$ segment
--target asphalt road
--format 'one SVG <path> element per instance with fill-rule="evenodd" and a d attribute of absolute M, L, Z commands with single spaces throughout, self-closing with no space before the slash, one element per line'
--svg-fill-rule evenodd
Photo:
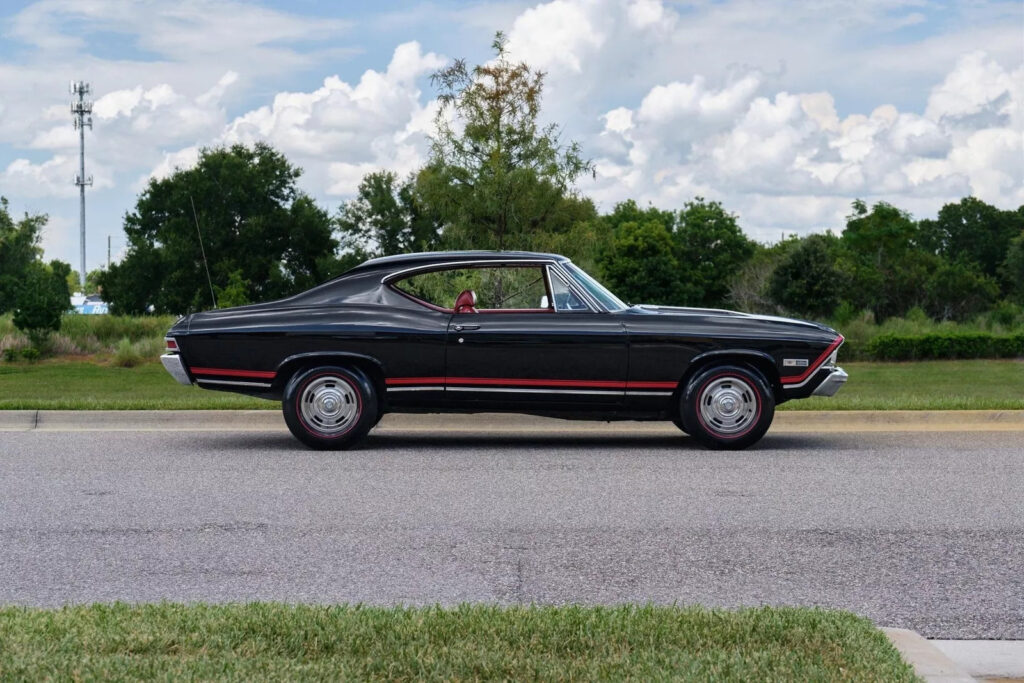
<path fill-rule="evenodd" d="M 767 604 L 819 605 L 853 610 L 883 625 L 914 629 L 931 638 L 1024 638 L 1024 432 L 769 434 L 757 448 L 738 453 L 705 452 L 686 437 L 646 432 L 587 435 L 573 422 L 571 431 L 560 433 L 378 432 L 359 450 L 342 454 L 308 452 L 285 432 L 0 432 L 0 604 L 52 605 L 111 600 L 366 602 L 371 603 L 615 603 L 627 601 L 733 606 Z"/>

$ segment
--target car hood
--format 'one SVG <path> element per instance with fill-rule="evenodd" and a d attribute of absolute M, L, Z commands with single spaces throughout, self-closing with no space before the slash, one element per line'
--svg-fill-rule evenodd
<path fill-rule="evenodd" d="M 742 320 L 765 324 L 771 326 L 780 326 L 792 329 L 803 329 L 809 331 L 820 331 L 835 335 L 839 335 L 834 329 L 819 323 L 798 319 L 767 315 L 753 314 L 723 309 L 650 305 L 634 305 L 630 310 L 645 314 L 677 318 L 681 321 L 697 318 L 703 320 L 712 321 L 716 319 L 733 321 Z"/>

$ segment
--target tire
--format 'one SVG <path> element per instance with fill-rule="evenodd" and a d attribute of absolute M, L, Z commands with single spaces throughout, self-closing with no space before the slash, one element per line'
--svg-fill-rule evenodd
<path fill-rule="evenodd" d="M 682 419 L 681 412 L 680 410 L 676 415 L 672 416 L 671 420 L 676 427 L 685 434 L 689 435 L 688 427 L 684 423 Z"/>
<path fill-rule="evenodd" d="M 294 436 L 309 447 L 318 450 L 340 450 L 349 448 L 363 438 L 375 423 L 379 412 L 377 395 L 372 383 L 358 370 L 335 366 L 324 366 L 299 371 L 287 382 L 282 401 L 282 409 L 286 423 Z"/>
<path fill-rule="evenodd" d="M 775 402 L 773 393 L 761 374 L 748 368 L 734 365 L 720 365 L 706 369 L 691 379 L 681 397 L 680 414 L 685 431 L 709 448 L 736 450 L 745 448 L 759 441 L 771 425 L 774 415 Z"/>

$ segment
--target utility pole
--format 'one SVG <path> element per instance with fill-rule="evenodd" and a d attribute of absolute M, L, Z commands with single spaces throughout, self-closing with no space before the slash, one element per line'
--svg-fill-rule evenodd
<path fill-rule="evenodd" d="M 79 132 L 80 140 L 80 170 L 74 181 L 80 191 L 80 260 L 82 290 L 85 294 L 86 268 L 86 229 L 85 206 L 85 187 L 93 185 L 93 178 L 85 176 L 85 160 L 84 131 L 86 127 L 92 128 L 92 101 L 84 99 L 91 89 L 89 84 L 83 81 L 71 82 L 70 91 L 73 96 L 77 94 L 77 101 L 72 99 L 71 104 L 74 126 Z"/>

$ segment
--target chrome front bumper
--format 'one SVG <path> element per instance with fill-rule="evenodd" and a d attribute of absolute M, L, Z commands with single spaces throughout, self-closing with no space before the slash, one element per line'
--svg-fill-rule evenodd
<path fill-rule="evenodd" d="M 845 371 L 838 367 L 833 367 L 826 378 L 812 393 L 813 396 L 823 396 L 830 397 L 835 395 L 838 391 L 847 381 L 848 375 Z"/>
<path fill-rule="evenodd" d="M 192 385 L 192 382 L 179 355 L 175 353 L 168 353 L 161 355 L 161 361 L 164 367 L 175 380 L 184 385 Z"/>

